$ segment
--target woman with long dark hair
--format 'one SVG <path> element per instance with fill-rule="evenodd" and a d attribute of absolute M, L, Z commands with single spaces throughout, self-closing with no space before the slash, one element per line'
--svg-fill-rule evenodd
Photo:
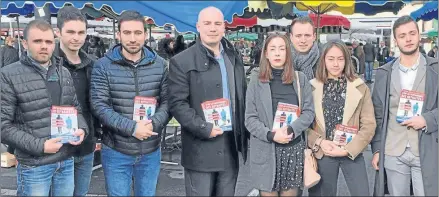
<path fill-rule="evenodd" d="M 305 75 L 301 72 L 295 72 L 292 63 L 290 40 L 282 33 L 276 32 L 270 35 L 265 42 L 261 55 L 259 70 L 255 69 L 252 73 L 246 96 L 245 125 L 251 134 L 250 141 L 250 162 L 251 174 L 254 186 L 260 191 L 261 196 L 298 196 L 303 188 L 303 180 L 305 137 L 304 131 L 310 126 L 314 118 L 314 110 L 311 87 Z"/>

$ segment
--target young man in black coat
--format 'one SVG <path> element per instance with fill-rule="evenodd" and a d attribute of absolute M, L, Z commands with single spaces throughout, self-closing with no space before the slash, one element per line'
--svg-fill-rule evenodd
<path fill-rule="evenodd" d="M 80 10 L 71 6 L 66 6 L 59 10 L 57 18 L 57 24 L 58 30 L 56 33 L 60 41 L 55 49 L 54 54 L 62 58 L 64 67 L 68 69 L 72 75 L 77 97 L 82 109 L 84 117 L 89 127 L 90 133 L 81 146 L 78 147 L 74 154 L 75 180 L 75 185 L 74 196 L 85 196 L 88 191 L 92 172 L 94 157 L 94 151 L 96 146 L 95 131 L 99 128 L 99 124 L 93 116 L 91 112 L 89 92 L 91 72 L 94 60 L 83 51 L 80 49 L 85 42 L 86 34 L 87 20 Z"/>

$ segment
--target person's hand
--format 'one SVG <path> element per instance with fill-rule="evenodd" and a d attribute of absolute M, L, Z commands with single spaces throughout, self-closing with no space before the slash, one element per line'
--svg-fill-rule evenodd
<path fill-rule="evenodd" d="M 146 139 L 152 136 L 157 135 L 159 134 L 153 131 L 153 125 L 151 120 L 150 122 L 146 124 L 146 126 L 147 132 L 146 130 L 147 137 Z"/>
<path fill-rule="evenodd" d="M 325 151 L 325 155 L 332 157 L 343 157 L 348 156 L 348 152 L 344 149 L 337 146 L 336 146 L 332 148 L 333 149 L 326 152 Z"/>
<path fill-rule="evenodd" d="M 135 135 L 133 136 L 142 141 L 148 138 L 153 135 L 158 135 L 158 133 L 153 132 L 152 129 L 152 124 L 151 120 L 139 120 L 135 122 L 137 122 L 136 129 L 134 134 Z"/>
<path fill-rule="evenodd" d="M 74 134 L 74 136 L 78 136 L 81 138 L 77 141 L 69 141 L 70 144 L 75 146 L 79 145 L 83 142 L 85 134 L 84 130 L 82 129 L 78 129 Z"/>
<path fill-rule="evenodd" d="M 423 116 L 415 116 L 401 123 L 401 125 L 414 128 L 415 130 L 419 130 L 424 128 L 425 126 L 426 128 L 426 121 Z"/>
<path fill-rule="evenodd" d="M 217 127 L 214 126 L 211 131 L 210 136 L 210 138 L 213 138 L 223 134 L 224 132 L 221 128 Z"/>
<path fill-rule="evenodd" d="M 322 140 L 321 144 L 320 142 L 320 147 L 325 154 L 329 152 L 330 151 L 332 151 L 332 149 L 337 148 L 337 144 L 336 146 L 332 141 L 326 140 Z"/>
<path fill-rule="evenodd" d="M 379 152 L 378 152 L 374 154 L 371 163 L 372 161 L 372 165 L 375 170 L 379 170 Z"/>
<path fill-rule="evenodd" d="M 53 139 L 49 139 L 44 142 L 44 153 L 48 153 L 52 154 L 57 153 L 62 146 L 63 144 L 58 142 L 62 141 L 61 140 L 61 138 L 51 138 Z"/>
<path fill-rule="evenodd" d="M 280 144 L 285 144 L 289 143 L 292 139 L 294 134 L 293 133 L 289 135 L 288 135 L 287 131 L 287 127 L 283 127 L 274 130 L 275 134 L 273 140 L 274 141 Z"/>

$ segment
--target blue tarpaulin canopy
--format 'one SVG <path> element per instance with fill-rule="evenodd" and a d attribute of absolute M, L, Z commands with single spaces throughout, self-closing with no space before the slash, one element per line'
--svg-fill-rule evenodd
<path fill-rule="evenodd" d="M 369 16 L 384 12 L 392 12 L 396 15 L 402 8 L 406 3 L 410 3 L 412 1 L 410 0 L 397 1 L 381 0 L 357 0 L 355 4 L 355 13 L 363 14 Z"/>
<path fill-rule="evenodd" d="M 6 7 L 3 7 L 3 1 L 2 3 L 1 14 L 4 15 L 9 16 L 13 16 L 17 15 L 22 16 L 30 16 L 34 14 L 35 5 L 33 3 L 29 3 L 25 4 L 22 6 L 18 6 L 15 4 L 10 4 Z M 51 14 L 55 14 L 57 13 L 59 9 L 54 6 L 53 4 L 49 4 L 49 9 Z"/>
<path fill-rule="evenodd" d="M 18 13 L 26 13 L 26 11 L 22 11 L 18 8 L 25 8 L 26 4 L 34 4 L 38 7 L 43 7 L 46 3 L 53 4 L 53 9 L 59 8 L 63 7 L 67 2 L 77 8 L 82 8 L 87 4 L 92 4 L 94 8 L 99 9 L 106 5 L 110 7 L 117 15 L 126 10 L 135 10 L 146 16 L 151 17 L 157 25 L 162 26 L 166 24 L 171 24 L 176 26 L 177 30 L 181 32 L 191 31 L 196 32 L 196 22 L 198 19 L 198 13 L 204 8 L 210 6 L 216 7 L 222 11 L 226 20 L 230 22 L 232 21 L 233 14 L 242 15 L 244 8 L 248 6 L 246 1 L 91 1 L 52 1 L 48 2 L 44 1 L 16 1 L 2 0 L 1 3 L 2 13 L 13 13 L 7 9 L 19 10 Z"/>
<path fill-rule="evenodd" d="M 437 0 L 435 1 L 431 1 L 426 3 L 419 9 L 411 13 L 410 16 L 416 20 L 417 21 L 421 20 L 426 21 L 428 21 L 434 19 L 438 19 L 438 2 Z"/>

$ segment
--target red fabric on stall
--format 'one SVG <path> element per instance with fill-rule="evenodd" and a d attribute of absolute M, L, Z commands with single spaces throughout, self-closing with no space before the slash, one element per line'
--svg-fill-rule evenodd
<path fill-rule="evenodd" d="M 243 27 L 249 28 L 255 26 L 253 25 L 257 25 L 257 20 L 258 20 L 257 16 L 254 16 L 250 18 L 241 18 L 237 16 L 234 16 L 233 19 L 232 23 L 230 23 L 226 22 L 226 28 L 236 28 L 240 26 Z"/>
<path fill-rule="evenodd" d="M 319 28 L 321 28 L 325 26 L 340 26 L 346 29 L 350 29 L 350 21 L 346 18 L 342 16 L 330 15 L 324 14 L 320 14 L 320 17 Z M 311 13 L 310 15 L 309 13 L 309 17 L 313 20 L 315 26 L 316 25 L 317 27 L 317 18 L 318 18 L 316 14 Z"/>

